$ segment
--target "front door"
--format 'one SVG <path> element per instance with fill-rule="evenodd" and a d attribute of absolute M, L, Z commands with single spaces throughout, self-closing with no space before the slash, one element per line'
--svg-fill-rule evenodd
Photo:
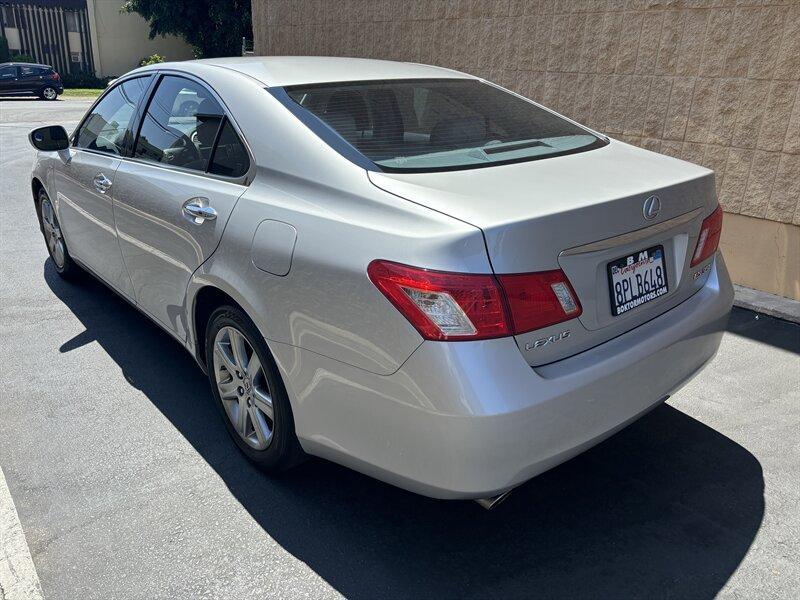
<path fill-rule="evenodd" d="M 0 95 L 14 95 L 19 93 L 19 68 L 16 66 L 7 65 L 7 66 L 0 67 Z"/>
<path fill-rule="evenodd" d="M 132 286 L 124 265 L 116 233 L 112 200 L 116 173 L 131 135 L 129 128 L 133 120 L 137 103 L 149 83 L 150 76 L 126 81 L 109 91 L 86 118 L 73 137 L 73 144 L 62 168 L 55 170 L 55 203 L 64 236 L 71 253 L 82 263 L 129 299 L 134 299 Z"/>
<path fill-rule="evenodd" d="M 204 86 L 190 79 L 168 75 L 162 78 L 144 115 L 132 160 L 123 162 L 118 169 L 114 184 L 115 219 L 122 252 L 133 286 L 138 305 L 183 340 L 187 335 L 184 301 L 189 280 L 194 271 L 214 252 L 237 200 L 245 190 L 241 177 L 247 172 L 249 164 L 247 153 L 219 104 Z"/>

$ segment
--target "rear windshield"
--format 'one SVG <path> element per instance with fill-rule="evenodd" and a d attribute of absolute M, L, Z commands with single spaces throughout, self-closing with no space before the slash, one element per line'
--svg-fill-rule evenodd
<path fill-rule="evenodd" d="M 383 170 L 419 172 L 475 168 L 544 158 L 587 150 L 602 146 L 606 143 L 588 131 L 549 112 L 526 100 L 481 81 L 466 79 L 426 79 L 336 83 L 286 87 L 286 91 L 291 99 L 333 128 L 348 143 Z"/>

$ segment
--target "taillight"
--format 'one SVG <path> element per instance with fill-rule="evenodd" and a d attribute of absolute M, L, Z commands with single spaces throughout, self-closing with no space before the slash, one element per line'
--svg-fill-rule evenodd
<path fill-rule="evenodd" d="M 560 269 L 535 273 L 497 276 L 506 295 L 512 317 L 515 334 L 523 333 L 558 323 L 579 316 L 583 310 L 565 274 Z"/>
<path fill-rule="evenodd" d="M 463 274 L 428 270 L 376 259 L 368 267 L 368 277 L 387 298 L 409 321 L 426 340 L 470 340 L 502 337 L 521 333 L 577 317 L 582 310 L 565 275 L 560 270 L 520 275 Z"/>
<path fill-rule="evenodd" d="M 61 79 L 59 73 L 54 71 L 51 73 L 51 77 L 55 80 L 59 81 Z"/>
<path fill-rule="evenodd" d="M 717 251 L 720 239 L 722 227 L 723 212 L 720 206 L 717 206 L 713 213 L 706 218 L 702 224 L 700 233 L 690 266 L 693 267 L 704 261 L 711 256 Z"/>
<path fill-rule="evenodd" d="M 368 277 L 409 321 L 424 338 L 432 340 L 479 339 L 511 335 L 504 299 L 494 276 L 452 273 L 426 270 L 390 262 L 377 260 L 368 265 Z"/>

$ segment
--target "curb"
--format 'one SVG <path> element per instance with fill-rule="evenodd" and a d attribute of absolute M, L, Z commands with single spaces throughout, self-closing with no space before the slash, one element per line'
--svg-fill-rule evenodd
<path fill-rule="evenodd" d="M 15 505 L 9 491 L 2 469 L 0 467 L 0 598 L 7 600 L 43 600 L 43 595 L 41 585 L 22 528 Z"/>
<path fill-rule="evenodd" d="M 734 284 L 735 295 L 734 300 L 734 305 L 743 308 L 795 323 L 800 323 L 800 301 L 775 295 L 736 284 Z"/>

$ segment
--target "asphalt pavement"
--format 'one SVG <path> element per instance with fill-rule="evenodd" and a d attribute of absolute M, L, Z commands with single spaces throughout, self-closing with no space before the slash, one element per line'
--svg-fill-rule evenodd
<path fill-rule="evenodd" d="M 74 127 L 89 101 L 0 101 L 0 461 L 46 598 L 428 598 L 546 597 L 559 598 L 791 598 L 800 596 L 800 326 L 736 308 L 717 358 L 694 380 L 665 404 L 601 445 L 522 486 L 492 513 L 471 502 L 434 501 L 405 492 L 324 461 L 313 459 L 281 477 L 271 479 L 249 466 L 228 438 L 202 374 L 182 348 L 104 286 L 90 279 L 73 285 L 60 280 L 49 261 L 34 215 L 29 176 L 34 154 L 25 136 L 40 123 Z"/>

